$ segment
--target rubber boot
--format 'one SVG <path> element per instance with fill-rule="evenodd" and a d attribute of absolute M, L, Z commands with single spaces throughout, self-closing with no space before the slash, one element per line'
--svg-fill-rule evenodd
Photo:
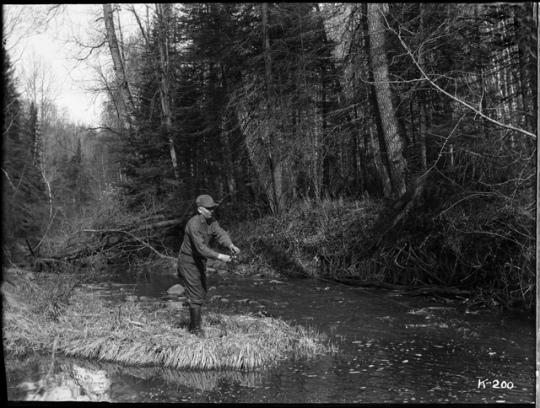
<path fill-rule="evenodd" d="M 191 332 L 194 330 L 195 326 L 196 319 L 196 315 L 197 313 L 195 308 L 190 307 L 189 309 L 190 313 L 190 322 L 188 327 L 188 331 Z"/>
<path fill-rule="evenodd" d="M 190 317 L 191 321 L 189 327 L 189 332 L 190 332 L 196 335 L 201 338 L 205 337 L 203 329 L 202 331 L 201 323 L 202 319 L 201 312 L 201 307 L 198 307 L 194 308 L 190 308 Z"/>

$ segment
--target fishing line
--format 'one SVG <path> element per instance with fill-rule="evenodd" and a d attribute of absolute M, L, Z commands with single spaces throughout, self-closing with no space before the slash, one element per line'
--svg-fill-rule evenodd
<path fill-rule="evenodd" d="M 334 281 L 316 276 L 312 276 L 304 273 L 302 272 L 297 272 L 307 277 L 308 277 L 335 284 L 345 286 L 345 287 L 360 291 L 364 293 L 370 294 L 379 298 L 391 301 L 409 309 L 411 307 L 405 304 L 379 295 L 375 293 L 370 292 L 357 287 L 344 284 L 340 282 Z"/>
<path fill-rule="evenodd" d="M 309 275 L 303 272 L 296 271 L 295 273 L 297 273 L 307 277 L 323 281 L 334 284 L 340 285 L 372 295 L 378 297 L 382 299 L 388 300 L 408 309 L 412 308 L 411 307 L 402 303 L 389 298 L 378 295 L 378 294 L 367 291 L 360 288 L 344 284 L 340 282 L 335 281 L 316 276 Z M 235 254 L 231 258 L 233 262 L 237 262 Z M 251 263 L 257 265 L 262 265 L 259 263 Z"/>

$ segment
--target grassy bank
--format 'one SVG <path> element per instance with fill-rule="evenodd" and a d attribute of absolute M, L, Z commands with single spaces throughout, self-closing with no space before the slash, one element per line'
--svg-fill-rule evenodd
<path fill-rule="evenodd" d="M 4 305 L 3 341 L 5 355 L 22 357 L 32 353 L 49 353 L 53 350 L 62 355 L 123 364 L 133 366 L 159 366 L 177 369 L 200 370 L 232 369 L 239 370 L 251 370 L 269 366 L 287 358 L 300 358 L 317 355 L 331 351 L 324 343 L 324 336 L 300 326 L 293 327 L 280 320 L 266 317 L 260 318 L 248 315 L 231 315 L 208 313 L 203 319 L 207 338 L 202 340 L 187 332 L 188 314 L 186 310 L 174 310 L 158 306 L 148 309 L 138 303 L 110 302 L 105 301 L 92 292 L 84 291 L 73 285 L 62 285 L 56 280 L 65 278 L 35 278 L 33 282 L 13 271 L 7 271 L 8 281 L 3 283 Z"/>
<path fill-rule="evenodd" d="M 535 303 L 534 242 L 534 226 L 525 210 L 518 206 L 512 207 L 504 203 L 486 202 L 480 199 L 468 200 L 435 198 L 421 202 L 392 227 L 388 228 L 393 209 L 390 203 L 371 199 L 361 201 L 325 200 L 319 203 L 305 201 L 293 206 L 278 217 L 271 216 L 244 222 L 230 229 L 237 245 L 244 250 L 240 261 L 251 266 L 247 270 L 268 269 L 288 274 L 310 275 L 333 279 L 351 278 L 361 281 L 381 282 L 418 287 L 431 286 L 467 288 L 479 299 L 495 301 L 503 306 L 531 309 Z"/>

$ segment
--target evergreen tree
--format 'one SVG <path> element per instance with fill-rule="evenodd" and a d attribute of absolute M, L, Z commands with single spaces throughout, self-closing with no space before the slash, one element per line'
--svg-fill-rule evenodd
<path fill-rule="evenodd" d="M 44 185 L 35 158 L 37 131 L 37 117 L 35 109 L 31 109 L 29 113 L 25 113 L 16 88 L 12 66 L 6 51 L 2 46 L 3 72 L 3 114 L 4 118 L 2 144 L 3 201 L 2 226 L 3 248 L 8 257 L 13 256 L 14 260 L 18 261 L 14 250 L 21 245 L 21 240 L 26 239 L 32 244 L 37 242 L 41 238 L 39 234 L 46 214 L 46 197 Z"/>

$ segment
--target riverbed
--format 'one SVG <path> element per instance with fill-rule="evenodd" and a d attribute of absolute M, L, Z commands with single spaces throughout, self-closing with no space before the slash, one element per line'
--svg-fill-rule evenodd
<path fill-rule="evenodd" d="M 313 328 L 326 334 L 327 341 L 338 347 L 338 352 L 307 360 L 286 361 L 278 366 L 253 372 L 183 372 L 159 368 L 136 368 L 57 357 L 53 366 L 50 359 L 33 358 L 10 371 L 8 378 L 8 399 L 13 400 L 67 400 L 129 402 L 324 403 L 535 403 L 535 336 L 534 319 L 527 315 L 502 313 L 487 308 L 473 307 L 462 299 L 447 300 L 421 297 L 406 297 L 397 292 L 373 289 L 360 289 L 312 278 L 247 276 L 215 273 L 209 275 L 208 308 L 229 313 L 241 312 L 281 318 L 291 323 Z M 104 295 L 133 294 L 152 299 L 161 298 L 168 288 L 181 281 L 174 276 L 143 273 L 128 279 L 124 273 L 114 285 L 103 291 Z"/>

